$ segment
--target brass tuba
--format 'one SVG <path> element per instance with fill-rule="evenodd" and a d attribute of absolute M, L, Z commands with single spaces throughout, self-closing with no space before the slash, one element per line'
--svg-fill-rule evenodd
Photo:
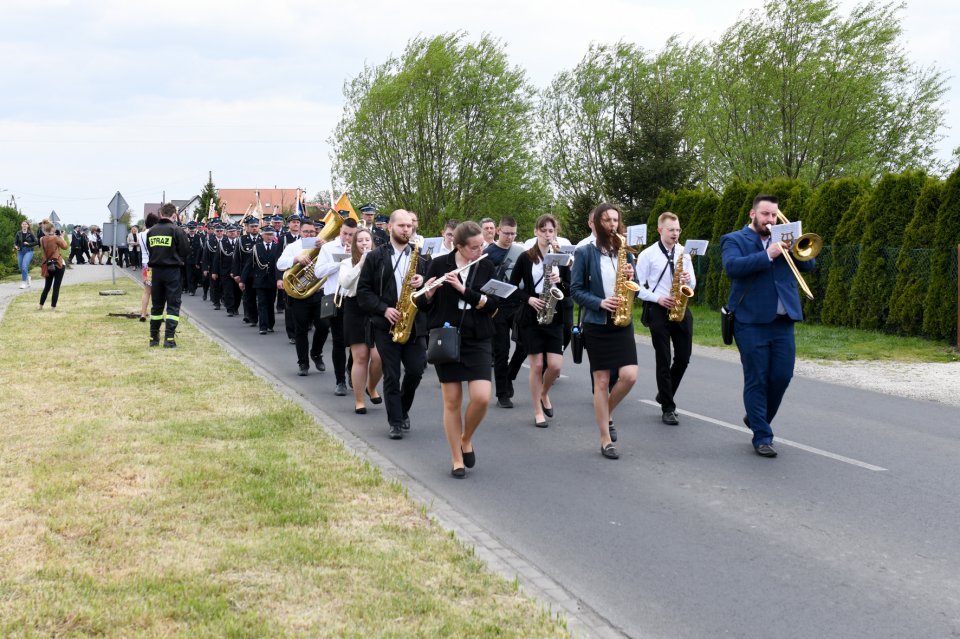
<path fill-rule="evenodd" d="M 672 282 L 671 295 L 675 303 L 674 307 L 669 311 L 668 316 L 669 321 L 678 322 L 683 321 L 686 311 L 688 302 L 694 295 L 693 289 L 689 286 L 681 283 L 680 279 L 684 270 L 683 261 L 683 246 L 678 244 L 676 246 L 679 252 Z"/>
<path fill-rule="evenodd" d="M 638 284 L 626 277 L 625 268 L 627 264 L 627 246 L 626 237 L 619 235 L 620 243 L 620 248 L 618 252 L 618 260 L 614 295 L 620 298 L 620 302 L 613 316 L 613 324 L 619 327 L 628 326 L 631 322 L 635 297 L 640 288 Z"/>
<path fill-rule="evenodd" d="M 291 268 L 284 272 L 283 279 L 283 287 L 288 296 L 300 300 L 308 298 L 317 292 L 326 283 L 327 277 L 318 278 L 315 274 L 314 266 L 323 244 L 309 250 L 310 262 L 305 265 L 295 263 Z M 334 215 L 330 221 L 317 236 L 317 240 L 330 241 L 339 234 L 344 219 L 339 215 Z"/>

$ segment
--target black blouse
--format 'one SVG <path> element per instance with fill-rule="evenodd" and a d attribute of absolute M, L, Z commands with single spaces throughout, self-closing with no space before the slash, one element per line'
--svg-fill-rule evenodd
<path fill-rule="evenodd" d="M 492 318 L 499 308 L 500 299 L 494 295 L 486 295 L 487 301 L 482 309 L 477 308 L 482 294 L 480 290 L 490 279 L 494 279 L 496 269 L 488 259 L 484 259 L 472 266 L 465 284 L 466 288 L 463 295 L 451 286 L 444 284 L 439 287 L 430 300 L 424 295 L 416 299 L 419 310 L 427 312 L 427 322 L 428 328 L 442 327 L 445 323 L 460 327 L 461 336 L 476 339 L 484 339 L 492 337 L 495 331 Z M 456 269 L 456 251 L 433 259 L 425 276 L 425 282 L 434 277 L 440 279 L 447 273 Z M 461 299 L 472 307 L 465 310 L 459 307 Z"/>
<path fill-rule="evenodd" d="M 532 297 L 541 297 L 534 289 L 538 283 L 533 277 L 533 262 L 525 251 L 518 258 L 510 279 L 510 283 L 520 288 L 511 296 L 522 304 L 518 320 L 518 325 L 527 326 L 536 323 L 536 313 L 527 301 Z M 559 268 L 560 281 L 557 286 L 567 299 L 570 295 L 570 281 L 571 271 L 570 267 L 564 266 Z M 555 322 L 562 321 L 565 309 L 563 304 L 558 304 L 554 318 Z"/>

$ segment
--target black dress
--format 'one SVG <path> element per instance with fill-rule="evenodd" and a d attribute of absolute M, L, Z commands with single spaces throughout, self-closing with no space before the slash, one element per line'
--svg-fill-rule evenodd
<path fill-rule="evenodd" d="M 563 354 L 564 340 L 563 332 L 566 309 L 561 301 L 557 303 L 555 314 L 551 323 L 544 325 L 538 324 L 536 311 L 527 303 L 530 297 L 541 297 L 535 290 L 543 277 L 534 278 L 533 273 L 534 264 L 526 251 L 518 257 L 509 282 L 519 287 L 513 296 L 520 304 L 520 310 L 517 316 L 517 323 L 521 342 L 528 354 L 552 353 Z M 570 268 L 565 266 L 558 269 L 561 280 L 557 286 L 565 297 L 569 296 Z"/>
<path fill-rule="evenodd" d="M 460 362 L 435 365 L 439 381 L 445 383 L 491 379 L 492 365 L 492 340 L 495 330 L 492 318 L 499 308 L 499 298 L 488 294 L 486 303 L 482 309 L 475 308 L 483 294 L 479 291 L 486 282 L 494 277 L 495 269 L 488 260 L 483 260 L 472 266 L 467 276 L 466 289 L 463 296 L 451 286 L 445 284 L 439 287 L 431 300 L 427 300 L 425 295 L 418 298 L 418 308 L 427 312 L 427 324 L 430 329 L 440 327 L 446 323 L 459 327 L 460 339 Z M 441 278 L 448 272 L 457 268 L 454 252 L 434 259 L 431 263 L 425 279 L 434 277 Z M 461 302 L 470 307 L 461 309 Z"/>

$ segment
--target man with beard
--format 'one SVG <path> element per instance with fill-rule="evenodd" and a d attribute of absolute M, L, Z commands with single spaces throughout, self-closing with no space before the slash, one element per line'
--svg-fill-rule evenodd
<path fill-rule="evenodd" d="M 375 343 L 383 364 L 385 402 L 391 439 L 401 439 L 410 428 L 409 412 L 424 371 L 426 360 L 426 324 L 424 314 L 418 313 L 406 343 L 393 342 L 390 330 L 401 317 L 399 295 L 411 264 L 413 246 L 409 243 L 413 232 L 413 221 L 409 212 L 398 208 L 390 217 L 389 229 L 390 241 L 368 253 L 358 279 L 357 300 L 361 310 L 369 314 Z M 416 290 L 423 285 L 426 261 L 418 258 L 415 273 L 411 273 L 410 286 Z M 401 362 L 405 373 L 401 379 Z"/>
<path fill-rule="evenodd" d="M 771 425 L 793 374 L 795 355 L 794 322 L 803 320 L 797 282 L 783 255 L 789 246 L 771 242 L 770 226 L 777 223 L 778 201 L 773 195 L 761 194 L 754 198 L 750 215 L 751 222 L 742 229 L 723 236 L 721 242 L 723 268 L 732 282 L 726 309 L 735 314 L 734 335 L 740 355 L 744 376 L 743 398 L 746 411 L 744 422 L 753 432 L 753 445 L 758 456 L 777 457 Z M 811 271 L 815 264 L 815 260 L 795 263 L 800 271 Z"/>

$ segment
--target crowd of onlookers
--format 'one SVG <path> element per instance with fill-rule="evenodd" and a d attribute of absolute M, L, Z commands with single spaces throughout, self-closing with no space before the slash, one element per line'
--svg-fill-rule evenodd
<path fill-rule="evenodd" d="M 137 226 L 132 226 L 124 241 L 118 242 L 118 246 L 112 249 L 104 243 L 101 228 L 95 225 L 87 227 L 82 226 L 74 227 L 69 244 L 70 252 L 69 261 L 78 264 L 102 264 L 111 265 L 116 258 L 117 266 L 135 269 L 141 265 L 140 244 L 138 240 L 139 230 Z"/>

